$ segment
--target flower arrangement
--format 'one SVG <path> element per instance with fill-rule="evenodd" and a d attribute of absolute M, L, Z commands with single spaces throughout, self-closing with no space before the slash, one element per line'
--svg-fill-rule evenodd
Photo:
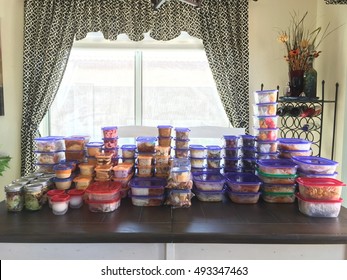
<path fill-rule="evenodd" d="M 308 12 L 307 12 L 301 17 L 296 13 L 291 14 L 291 22 L 287 30 L 280 32 L 278 39 L 278 41 L 285 44 L 287 53 L 284 57 L 288 63 L 290 71 L 299 70 L 307 70 L 310 60 L 311 61 L 319 56 L 321 52 L 317 50 L 319 46 L 322 42 L 329 34 L 335 30 L 328 31 L 330 23 L 329 23 L 323 31 L 321 27 L 316 28 L 311 31 L 305 27 L 304 23 L 307 16 Z"/>

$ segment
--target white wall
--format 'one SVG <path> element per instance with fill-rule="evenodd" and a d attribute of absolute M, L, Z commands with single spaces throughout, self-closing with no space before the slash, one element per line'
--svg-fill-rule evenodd
<path fill-rule="evenodd" d="M 319 24 L 323 26 L 330 20 L 332 26 L 336 26 L 346 22 L 347 5 L 325 5 L 323 0 L 260 0 L 256 2 L 250 0 L 249 18 L 250 24 L 249 28 L 250 34 L 250 93 L 260 88 L 260 84 L 264 83 L 266 88 L 273 88 L 279 84 L 282 88 L 287 82 L 287 66 L 283 58 L 284 52 L 283 45 L 277 42 L 278 30 L 287 28 L 290 18 L 290 12 L 296 11 L 302 13 L 309 11 L 307 22 L 313 22 L 317 19 Z M 0 177 L 0 200 L 4 199 L 3 186 L 20 176 L 20 139 L 22 92 L 22 59 L 23 37 L 23 0 L 0 0 L 0 11 L 2 39 L 5 109 L 5 116 L 0 117 L 0 149 L 6 150 L 13 158 L 10 164 L 10 169 L 5 172 L 3 177 Z M 343 148 L 343 136 L 347 140 L 347 124 L 343 124 L 344 110 L 347 106 L 346 91 L 347 51 L 345 47 L 347 38 L 347 24 L 327 38 L 322 46 L 322 53 L 315 66 L 318 71 L 318 80 L 326 79 L 327 94 L 331 94 L 331 89 L 337 80 L 340 84 L 340 91 L 338 107 L 338 124 L 336 148 L 336 159 L 340 162 L 339 173 L 345 176 L 341 171 L 347 167 L 347 148 Z M 347 177 L 343 177 L 344 181 L 347 182 Z"/>

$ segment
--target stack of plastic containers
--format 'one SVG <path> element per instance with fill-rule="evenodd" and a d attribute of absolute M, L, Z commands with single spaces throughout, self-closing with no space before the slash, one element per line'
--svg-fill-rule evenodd
<path fill-rule="evenodd" d="M 129 183 L 132 178 L 133 178 L 134 172 L 134 164 L 130 162 L 122 162 L 112 168 L 113 172 L 113 176 L 111 180 L 117 182 L 121 184 L 121 197 L 123 198 L 127 197 L 129 189 L 130 189 Z"/>
<path fill-rule="evenodd" d="M 222 174 L 213 172 L 206 171 L 208 172 L 202 172 L 193 174 L 193 180 L 194 186 L 193 191 L 196 196 L 200 201 L 213 202 L 218 202 L 223 200 L 224 194 L 224 190 L 225 178 Z"/>
<path fill-rule="evenodd" d="M 262 180 L 262 197 L 264 201 L 271 203 L 293 203 L 295 200 L 295 194 L 297 173 L 298 165 L 289 159 L 260 159 L 256 161 L 258 166 L 257 173 L 258 177 Z"/>
<path fill-rule="evenodd" d="M 224 142 L 224 154 L 223 158 L 224 162 L 224 167 L 223 169 L 224 173 L 231 172 L 240 172 L 241 170 L 241 165 L 240 167 L 241 162 L 239 153 L 240 145 L 240 136 L 234 135 L 225 135 L 223 136 Z"/>
<path fill-rule="evenodd" d="M 164 178 L 168 178 L 170 172 L 171 148 L 172 137 L 171 135 L 173 126 L 169 125 L 159 125 L 157 126 L 158 130 L 158 144 L 155 148 L 155 152 L 154 161 L 155 163 L 154 168 L 155 168 L 154 175 L 156 177 Z"/>
<path fill-rule="evenodd" d="M 175 145 L 174 149 L 175 153 L 175 158 L 189 158 L 189 143 L 190 139 L 189 136 L 190 130 L 189 128 L 181 127 L 176 127 L 175 130 L 175 139 L 174 137 Z"/>
<path fill-rule="evenodd" d="M 191 169 L 192 173 L 201 172 L 205 170 L 206 170 L 206 162 L 207 150 L 205 146 L 197 144 L 191 144 L 193 145 L 189 145 L 189 151 L 190 157 Z"/>
<path fill-rule="evenodd" d="M 290 158 L 293 156 L 311 156 L 312 152 L 311 147 L 311 142 L 307 140 L 299 138 L 279 138 L 278 141 L 278 145 L 279 157 L 282 158 Z"/>
<path fill-rule="evenodd" d="M 137 152 L 138 152 L 137 159 L 137 163 L 135 167 L 136 171 L 135 172 L 135 176 L 142 177 L 152 177 L 154 174 L 154 167 L 153 162 L 154 164 L 155 149 L 157 141 L 157 137 L 145 136 L 140 136 L 136 138 Z"/>
<path fill-rule="evenodd" d="M 165 197 L 165 193 L 166 179 L 162 178 L 157 178 L 153 177 L 145 178 L 136 177 L 131 180 L 129 184 L 131 189 L 131 200 L 133 205 L 138 206 L 159 206 L 163 204 Z"/>
<path fill-rule="evenodd" d="M 108 127 L 103 127 L 101 128 L 103 136 L 102 140 L 104 144 L 103 145 L 102 152 L 106 155 L 111 155 L 111 160 L 113 165 L 119 164 L 118 163 L 118 148 L 119 150 L 118 143 L 118 127 L 116 126 L 106 126 Z"/>
<path fill-rule="evenodd" d="M 255 172 L 256 160 L 256 148 L 255 141 L 256 137 L 252 135 L 248 135 L 247 134 L 243 135 L 240 135 L 241 145 L 241 162 L 242 172 L 250 173 L 254 173 Z M 230 153 L 235 155 L 236 156 L 238 152 L 238 149 L 226 149 L 226 153 Z"/>
<path fill-rule="evenodd" d="M 125 144 L 120 147 L 121 152 L 121 158 L 122 162 L 131 163 L 135 164 L 136 162 L 137 156 L 136 149 L 136 145 L 132 144 Z"/>
<path fill-rule="evenodd" d="M 254 94 L 255 103 L 254 108 L 254 114 L 253 118 L 254 126 L 254 133 L 256 137 L 257 141 L 257 159 L 273 159 L 278 157 L 277 146 L 278 128 L 277 126 L 278 116 L 276 115 L 277 111 L 277 107 L 278 103 L 276 102 L 277 98 L 278 90 L 264 90 L 262 91 L 255 91 Z"/>
<path fill-rule="evenodd" d="M 217 145 L 208 145 L 206 146 L 207 150 L 207 171 L 215 173 L 221 173 L 222 163 L 222 147 L 221 147 Z"/>
<path fill-rule="evenodd" d="M 86 145 L 86 154 L 87 162 L 92 164 L 96 164 L 97 160 L 96 161 L 96 156 L 102 152 L 103 144 L 103 142 L 88 142 Z"/>
<path fill-rule="evenodd" d="M 65 156 L 67 161 L 69 161 L 84 162 L 85 158 L 85 150 L 86 138 L 82 136 L 69 136 L 71 137 L 66 137 L 64 138 L 66 150 L 65 151 Z"/>

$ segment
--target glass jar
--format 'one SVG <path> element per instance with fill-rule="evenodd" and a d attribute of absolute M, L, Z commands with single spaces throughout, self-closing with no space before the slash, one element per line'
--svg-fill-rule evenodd
<path fill-rule="evenodd" d="M 6 196 L 6 200 L 7 210 L 11 212 L 18 212 L 22 210 L 24 206 L 24 202 L 23 187 L 21 184 L 17 184 L 14 183 L 7 185 L 5 187 Z"/>
<path fill-rule="evenodd" d="M 24 205 L 26 210 L 35 211 L 39 210 L 42 208 L 43 200 L 43 185 L 39 183 L 35 183 L 33 184 L 29 184 L 25 186 L 24 187 Z"/>

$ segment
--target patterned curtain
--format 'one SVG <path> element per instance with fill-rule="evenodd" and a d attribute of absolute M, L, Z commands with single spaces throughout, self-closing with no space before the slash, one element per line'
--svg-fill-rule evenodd
<path fill-rule="evenodd" d="M 242 127 L 248 130 L 249 114 L 249 71 L 248 28 L 248 0 L 204 0 L 200 10 L 201 30 L 204 47 L 208 58 L 209 64 L 213 74 L 222 103 L 231 123 L 235 127 Z"/>
<path fill-rule="evenodd" d="M 170 40 L 180 35 L 181 31 L 186 31 L 192 36 L 203 39 L 210 65 L 223 103 L 232 125 L 239 127 L 248 127 L 248 93 L 244 95 L 248 90 L 248 54 L 244 47 L 248 45 L 248 37 L 243 35 L 247 28 L 248 0 L 204 0 L 205 4 L 199 9 L 178 0 L 172 0 L 165 3 L 158 10 L 154 10 L 150 0 L 25 0 L 24 54 L 23 77 L 23 103 L 21 137 L 22 160 L 21 172 L 23 176 L 35 170 L 34 138 L 38 136 L 39 125 L 53 101 L 64 73 L 74 39 L 79 40 L 85 38 L 88 32 L 101 31 L 106 39 L 116 40 L 118 34 L 125 33 L 132 41 L 141 41 L 144 37 L 143 33 L 150 32 L 151 37 L 157 40 Z M 209 32 L 208 26 L 213 27 Z M 247 85 L 242 84 L 247 80 Z M 217 27 L 220 21 L 221 27 Z M 216 44 L 217 40 L 221 45 Z"/>
<path fill-rule="evenodd" d="M 325 0 L 326 4 L 347 4 L 347 0 Z"/>

